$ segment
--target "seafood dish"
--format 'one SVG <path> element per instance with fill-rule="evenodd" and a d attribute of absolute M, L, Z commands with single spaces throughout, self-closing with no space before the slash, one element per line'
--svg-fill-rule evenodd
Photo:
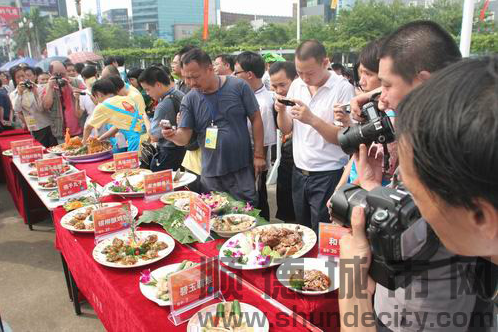
<path fill-rule="evenodd" d="M 167 243 L 158 240 L 158 236 L 153 234 L 148 236 L 144 239 L 135 240 L 130 236 L 125 240 L 118 238 L 114 238 L 111 244 L 106 246 L 101 252 L 101 253 L 106 255 L 106 261 L 117 263 L 124 265 L 134 265 L 140 260 L 151 260 L 159 257 L 158 252 L 167 249 L 168 247 Z"/>
<path fill-rule="evenodd" d="M 212 224 L 212 226 L 215 231 L 238 232 L 245 231 L 255 224 L 256 220 L 254 217 L 242 214 L 232 214 L 230 215 L 225 215 L 219 218 L 216 218 Z"/>
<path fill-rule="evenodd" d="M 314 269 L 310 270 L 306 270 L 298 269 L 290 277 L 290 283 L 291 287 L 304 291 L 315 291 L 320 292 L 328 290 L 331 282 L 329 277 L 324 273 L 318 270 Z"/>

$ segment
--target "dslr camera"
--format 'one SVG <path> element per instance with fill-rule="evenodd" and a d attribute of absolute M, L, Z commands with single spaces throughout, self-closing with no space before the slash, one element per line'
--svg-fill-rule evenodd
<path fill-rule="evenodd" d="M 408 277 L 429 269 L 429 260 L 437 251 L 440 243 L 436 235 L 425 220 L 421 218 L 419 211 L 409 193 L 402 189 L 395 189 L 387 187 L 378 187 L 369 192 L 356 185 L 346 184 L 339 188 L 330 198 L 331 208 L 330 214 L 334 221 L 345 227 L 351 227 L 351 218 L 353 207 L 360 206 L 364 208 L 366 224 L 366 233 L 372 252 L 372 259 L 369 274 L 376 282 L 391 290 L 401 287 L 406 287 L 412 279 Z"/>
<path fill-rule="evenodd" d="M 378 96 L 381 94 L 375 94 L 362 108 L 362 115 L 366 120 L 366 121 L 357 125 L 351 126 L 344 129 L 338 133 L 338 139 L 341 149 L 347 154 L 351 154 L 357 151 L 360 144 L 365 144 L 367 145 L 373 142 L 384 144 L 390 143 L 395 140 L 395 132 L 389 117 L 387 116 L 385 112 L 378 109 Z"/>
<path fill-rule="evenodd" d="M 64 87 L 67 83 L 65 79 L 63 78 L 61 74 L 57 74 L 52 77 L 56 80 L 57 85 L 60 87 Z"/>
<path fill-rule="evenodd" d="M 20 84 L 26 88 L 31 90 L 34 86 L 34 85 L 30 80 L 26 80 L 24 81 Z"/>

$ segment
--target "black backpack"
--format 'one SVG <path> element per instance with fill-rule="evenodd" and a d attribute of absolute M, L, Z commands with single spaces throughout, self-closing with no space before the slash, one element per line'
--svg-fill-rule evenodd
<path fill-rule="evenodd" d="M 176 94 L 170 94 L 170 95 L 166 97 L 171 99 L 173 103 L 176 115 L 180 112 L 180 106 L 182 101 L 182 97 L 180 97 Z M 185 146 L 186 150 L 193 151 L 198 149 L 199 145 L 197 140 L 197 136 L 196 132 L 193 131 L 193 133 L 190 142 Z M 179 125 L 176 123 L 172 125 Z"/>

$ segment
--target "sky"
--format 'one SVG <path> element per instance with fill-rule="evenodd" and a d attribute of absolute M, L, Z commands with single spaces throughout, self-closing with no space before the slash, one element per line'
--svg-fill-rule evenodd
<path fill-rule="evenodd" d="M 221 11 L 249 14 L 267 15 L 292 16 L 292 5 L 295 0 L 220 0 L 221 4 Z M 127 7 L 129 10 L 129 16 L 131 16 L 131 0 L 101 0 L 101 9 L 103 12 L 110 9 Z M 81 0 L 83 13 L 90 12 L 96 14 L 96 0 Z M 76 16 L 75 0 L 66 0 L 67 7 L 69 16 Z M 195 1 L 193 0 L 174 0 L 177 1 Z M 161 1 L 175 1 L 173 0 L 158 0 Z M 195 0 L 199 2 L 203 0 Z"/>

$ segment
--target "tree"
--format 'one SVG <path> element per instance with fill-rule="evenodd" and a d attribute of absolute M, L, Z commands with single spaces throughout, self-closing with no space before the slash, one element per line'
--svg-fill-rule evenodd
<path fill-rule="evenodd" d="M 17 44 L 17 49 L 24 49 L 27 45 L 29 37 L 34 58 L 35 57 L 39 56 L 43 47 L 45 47 L 47 36 L 47 31 L 48 31 L 50 22 L 46 16 L 41 16 L 39 8 L 31 8 L 30 12 L 22 16 L 22 18 L 18 21 L 18 25 L 24 18 L 28 22 L 32 22 L 32 28 L 29 28 L 29 23 L 18 28 L 15 32 L 13 37 Z"/>

